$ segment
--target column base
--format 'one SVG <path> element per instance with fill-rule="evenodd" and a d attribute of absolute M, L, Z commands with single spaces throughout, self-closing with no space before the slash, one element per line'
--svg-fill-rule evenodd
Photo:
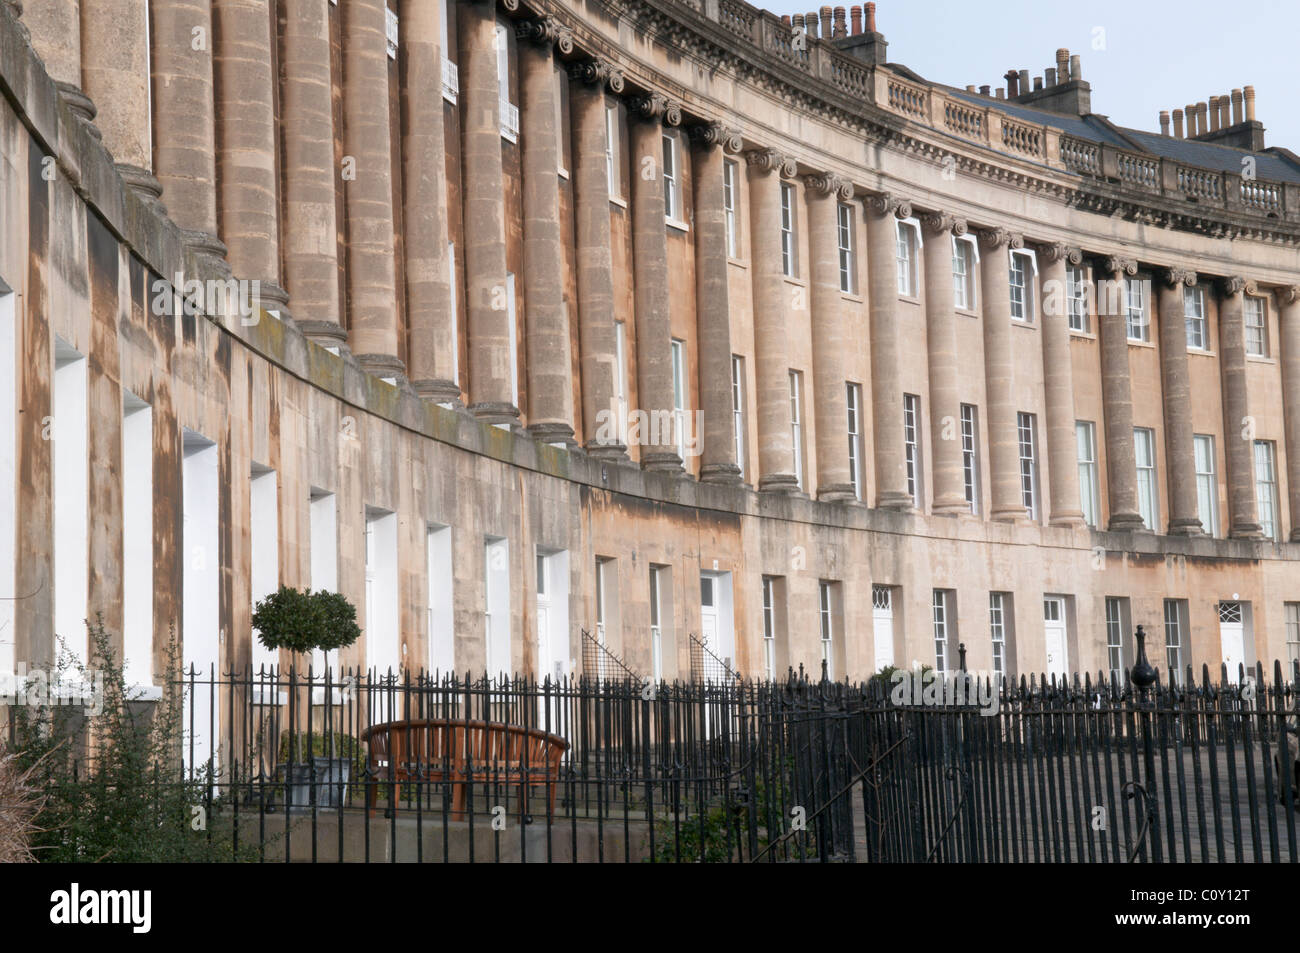
<path fill-rule="evenodd" d="M 1049 519 L 1049 525 L 1057 527 L 1076 528 L 1086 525 L 1082 511 L 1067 511 L 1057 514 L 1053 514 Z"/>
<path fill-rule="evenodd" d="M 942 516 L 957 516 L 970 514 L 970 504 L 962 497 L 953 496 L 936 499 L 932 506 L 932 514 Z"/>
<path fill-rule="evenodd" d="M 913 498 L 904 491 L 884 491 L 878 496 L 877 505 L 878 509 L 903 512 L 914 510 L 915 506 Z"/>
<path fill-rule="evenodd" d="M 153 208 L 161 215 L 166 215 L 166 206 L 161 202 L 162 186 L 149 170 L 134 165 L 122 163 L 115 166 L 117 170 L 127 188 L 139 196 L 145 204 Z"/>
<path fill-rule="evenodd" d="M 229 277 L 233 274 L 227 260 L 228 248 L 214 233 L 203 230 L 181 229 L 181 236 L 185 250 L 193 254 L 203 266 L 225 277 Z"/>
<path fill-rule="evenodd" d="M 797 476 L 793 474 L 778 473 L 764 476 L 759 481 L 758 490 L 763 493 L 771 493 L 790 494 L 800 492 Z"/>
<path fill-rule="evenodd" d="M 1190 537 L 1205 535 L 1201 521 L 1197 518 L 1182 518 L 1171 520 L 1167 535 L 1175 536 Z"/>
<path fill-rule="evenodd" d="M 455 382 L 445 379 L 424 379 L 412 382 L 412 386 L 420 397 L 430 402 L 440 404 L 456 404 L 460 402 L 461 394 L 459 386 Z"/>
<path fill-rule="evenodd" d="M 1260 524 L 1256 522 L 1244 522 L 1232 524 L 1229 535 L 1232 538 L 1252 540 L 1261 540 L 1265 538 Z"/>
<path fill-rule="evenodd" d="M 701 467 L 699 482 L 723 485 L 733 485 L 738 486 L 743 483 L 742 475 L 738 465 L 727 463 L 719 464 L 706 464 Z"/>
<path fill-rule="evenodd" d="M 1028 522 L 1028 512 L 1022 504 L 1014 506 L 994 506 L 990 513 L 990 519 L 996 522 L 1007 522 L 1011 523 L 1022 522 Z"/>
<path fill-rule="evenodd" d="M 307 320 L 295 322 L 299 330 L 310 340 L 322 347 L 335 350 L 340 354 L 347 350 L 347 332 L 340 324 L 326 320 Z"/>
<path fill-rule="evenodd" d="M 1113 532 L 1150 532 L 1147 528 L 1141 515 L 1134 513 L 1117 513 L 1112 515 L 1107 528 Z"/>
<path fill-rule="evenodd" d="M 273 311 L 280 320 L 288 324 L 293 325 L 292 316 L 289 307 L 289 293 L 274 281 L 258 279 L 257 283 L 258 287 L 258 299 L 257 303 L 268 311 Z"/>
<path fill-rule="evenodd" d="M 548 444 L 558 444 L 570 448 L 576 446 L 573 429 L 570 425 L 557 422 L 540 422 L 528 425 L 527 430 L 530 435 L 540 442 Z"/>
<path fill-rule="evenodd" d="M 97 114 L 97 109 L 91 99 L 77 86 L 73 84 L 59 81 L 56 84 L 60 97 L 68 106 L 73 115 L 87 125 L 87 130 L 93 138 L 102 141 L 102 132 L 93 122 Z"/>
<path fill-rule="evenodd" d="M 469 406 L 470 413 L 478 419 L 486 423 L 512 425 L 517 424 L 520 414 L 519 408 L 507 402 L 479 402 Z"/>
<path fill-rule="evenodd" d="M 683 462 L 680 456 L 674 451 L 654 451 L 641 454 L 641 466 L 643 470 L 661 472 L 683 472 Z"/>
<path fill-rule="evenodd" d="M 405 382 L 405 364 L 394 355 L 376 354 L 355 354 L 354 356 L 361 369 L 370 375 L 396 382 Z"/>
<path fill-rule="evenodd" d="M 582 448 L 587 455 L 594 459 L 611 462 L 625 463 L 629 462 L 626 445 L 620 442 L 609 443 L 592 440 L 584 444 Z"/>
<path fill-rule="evenodd" d="M 857 494 L 852 484 L 831 484 L 818 488 L 817 499 L 824 502 L 857 502 Z"/>

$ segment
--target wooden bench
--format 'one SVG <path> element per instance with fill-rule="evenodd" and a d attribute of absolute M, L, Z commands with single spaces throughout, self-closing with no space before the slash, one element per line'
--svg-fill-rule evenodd
<path fill-rule="evenodd" d="M 361 736 L 368 746 L 366 810 L 368 818 L 373 809 L 378 785 L 389 784 L 391 808 L 397 810 L 396 784 L 414 782 L 439 782 L 452 784 L 453 817 L 464 817 L 471 783 L 498 784 L 519 788 L 521 804 L 529 787 L 545 786 L 548 806 L 552 815 L 561 761 L 570 744 L 561 737 L 540 730 L 501 723 L 450 719 L 428 719 L 389 722 L 370 726 Z"/>

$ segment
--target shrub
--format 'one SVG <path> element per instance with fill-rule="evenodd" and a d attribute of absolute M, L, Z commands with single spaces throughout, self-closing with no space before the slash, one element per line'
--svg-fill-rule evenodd
<path fill-rule="evenodd" d="M 0 864 L 30 862 L 35 859 L 31 850 L 31 842 L 38 832 L 37 819 L 45 801 L 33 783 L 34 766 L 20 768 L 18 756 L 13 753 L 0 754 Z"/>
<path fill-rule="evenodd" d="M 89 627 L 92 648 L 88 665 L 83 665 L 63 646 L 57 669 L 78 669 L 85 678 L 92 669 L 103 696 L 93 708 L 68 705 L 26 705 L 13 708 L 15 740 L 11 761 L 45 796 L 37 830 L 31 835 L 31 850 L 41 862 L 206 862 L 256 859 L 256 848 L 234 849 L 231 824 L 205 770 L 186 772 L 182 762 L 185 693 L 179 678 L 179 650 L 174 634 L 169 643 L 165 684 L 157 703 L 131 701 L 123 671 L 101 622 Z"/>
<path fill-rule="evenodd" d="M 340 593 L 321 590 L 314 592 L 281 586 L 277 591 L 256 604 L 252 620 L 262 644 L 271 650 L 285 648 L 297 653 L 307 653 L 315 649 L 327 651 L 352 645 L 360 636 L 355 607 Z"/>

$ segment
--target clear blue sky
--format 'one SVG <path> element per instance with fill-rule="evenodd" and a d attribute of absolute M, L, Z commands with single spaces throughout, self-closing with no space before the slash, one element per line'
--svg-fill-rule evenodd
<path fill-rule="evenodd" d="M 1266 126 L 1266 143 L 1300 151 L 1300 0 L 1183 0 L 1092 0 L 1062 3 L 1057 0 L 993 0 L 989 2 L 942 0 L 877 0 L 877 28 L 889 40 L 888 60 L 904 64 L 927 79 L 961 87 L 968 84 L 998 86 L 1009 68 L 1026 69 L 1035 77 L 1054 64 L 1055 49 L 1063 46 L 1080 55 L 1084 79 L 1092 84 L 1092 108 L 1120 125 L 1158 132 L 1158 111 L 1180 108 L 1249 84 L 1256 88 L 1256 118 Z M 779 15 L 817 11 L 822 3 L 749 0 Z"/>

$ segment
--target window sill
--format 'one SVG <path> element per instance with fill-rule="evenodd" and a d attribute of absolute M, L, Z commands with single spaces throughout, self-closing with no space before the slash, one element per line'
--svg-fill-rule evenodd
<path fill-rule="evenodd" d="M 840 294 L 842 300 L 848 301 L 859 304 L 865 303 L 865 299 L 862 295 L 850 292 L 842 292 Z"/>
<path fill-rule="evenodd" d="M 689 232 L 690 227 L 687 223 L 665 216 L 665 225 L 670 228 L 684 232 Z"/>
<path fill-rule="evenodd" d="M 1126 343 L 1129 347 L 1133 347 L 1154 350 L 1156 346 L 1154 342 L 1146 341 L 1142 341 L 1134 339 L 1127 339 Z"/>
<path fill-rule="evenodd" d="M 1211 350 L 1198 348 L 1188 347 L 1187 352 L 1189 356 L 1212 357 L 1216 357 L 1217 353 Z"/>
<path fill-rule="evenodd" d="M 622 209 L 626 210 L 628 206 L 626 200 L 620 197 L 610 195 L 609 200 L 610 204 L 614 205 Z"/>
<path fill-rule="evenodd" d="M 1098 339 L 1096 334 L 1094 332 L 1070 330 L 1070 338 L 1077 338 L 1090 341 L 1095 341 Z"/>
<path fill-rule="evenodd" d="M 728 264 L 744 269 L 749 269 L 749 264 L 747 260 L 736 258 L 728 257 Z"/>
<path fill-rule="evenodd" d="M 799 287 L 806 288 L 808 283 L 804 280 L 794 276 L 782 275 L 784 282 Z"/>
<path fill-rule="evenodd" d="M 569 171 L 563 167 L 559 167 L 557 170 L 557 177 L 567 180 L 570 178 Z"/>
<path fill-rule="evenodd" d="M 1248 363 L 1252 363 L 1270 365 L 1275 365 L 1278 363 L 1277 359 L 1271 357 L 1247 355 L 1246 359 Z"/>
<path fill-rule="evenodd" d="M 1019 327 L 1028 330 L 1038 330 L 1038 325 L 1031 320 L 1012 318 L 1011 321 L 1012 326 Z"/>
<path fill-rule="evenodd" d="M 919 296 L 904 294 L 898 294 L 898 300 L 919 306 L 921 303 Z"/>
<path fill-rule="evenodd" d="M 972 318 L 978 319 L 980 315 L 976 309 L 954 307 L 954 312 L 959 315 Z"/>

